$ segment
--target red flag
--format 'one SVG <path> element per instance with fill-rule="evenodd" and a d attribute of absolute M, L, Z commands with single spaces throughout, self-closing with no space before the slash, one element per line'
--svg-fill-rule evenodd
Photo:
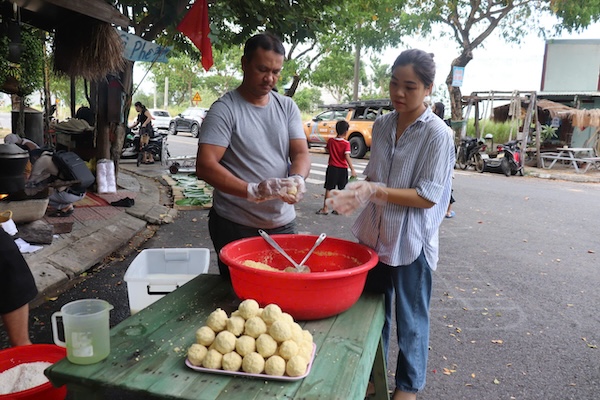
<path fill-rule="evenodd" d="M 202 56 L 201 62 L 205 70 L 208 71 L 213 64 L 213 60 L 211 42 L 208 36 L 210 32 L 208 13 L 208 7 L 207 0 L 196 0 L 189 11 L 178 25 L 177 29 L 189 38 L 200 51 Z"/>

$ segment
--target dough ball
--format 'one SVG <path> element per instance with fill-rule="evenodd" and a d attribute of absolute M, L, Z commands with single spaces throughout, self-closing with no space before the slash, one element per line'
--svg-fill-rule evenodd
<path fill-rule="evenodd" d="M 283 319 L 289 323 L 292 324 L 294 322 L 295 322 L 293 317 L 288 313 L 283 312 L 281 318 L 282 319 Z"/>
<path fill-rule="evenodd" d="M 211 328 L 207 326 L 203 326 L 197 330 L 195 335 L 196 337 L 196 342 L 199 344 L 206 346 L 210 346 L 213 342 L 215 338 L 215 333 Z"/>
<path fill-rule="evenodd" d="M 236 346 L 235 348 L 237 353 L 243 357 L 248 354 L 256 350 L 255 338 L 245 335 L 238 337 L 236 342 Z"/>
<path fill-rule="evenodd" d="M 243 333 L 245 321 L 243 317 L 239 316 L 234 316 L 232 315 L 227 321 L 226 326 L 226 330 L 230 332 L 237 337 L 238 336 L 239 336 Z"/>
<path fill-rule="evenodd" d="M 282 314 L 283 314 L 281 309 L 278 305 L 274 304 L 270 304 L 265 307 L 261 317 L 264 320 L 267 325 L 270 325 L 280 318 L 281 318 Z"/>
<path fill-rule="evenodd" d="M 313 343 L 305 340 L 301 342 L 298 346 L 298 354 L 307 360 L 310 360 L 312 356 L 313 350 Z"/>
<path fill-rule="evenodd" d="M 303 330 L 302 332 L 304 339 L 304 340 L 308 341 L 312 343 L 313 341 L 313 337 L 311 333 L 307 330 Z"/>
<path fill-rule="evenodd" d="M 235 335 L 229 331 L 225 330 L 218 333 L 215 339 L 214 344 L 214 348 L 222 354 L 227 354 L 235 349 L 237 339 Z"/>
<path fill-rule="evenodd" d="M 276 376 L 282 376 L 285 374 L 286 364 L 285 360 L 281 356 L 273 355 L 266 360 L 265 365 L 265 373 L 269 375 Z"/>
<path fill-rule="evenodd" d="M 242 370 L 247 373 L 258 374 L 262 373 L 265 365 L 265 361 L 263 357 L 259 354 L 255 352 L 252 352 L 243 357 L 242 366 Z"/>
<path fill-rule="evenodd" d="M 286 365 L 286 372 L 288 376 L 295 377 L 303 375 L 306 371 L 308 365 L 308 361 L 302 356 L 296 355 L 289 360 Z"/>
<path fill-rule="evenodd" d="M 233 311 L 230 316 L 232 317 L 235 316 L 240 316 L 241 318 L 241 315 L 239 309 L 234 311 Z"/>
<path fill-rule="evenodd" d="M 267 327 L 264 321 L 259 317 L 254 316 L 246 320 L 244 330 L 244 334 L 256 338 L 261 334 L 267 332 Z"/>
<path fill-rule="evenodd" d="M 210 314 L 207 319 L 206 324 L 216 333 L 220 332 L 226 328 L 226 323 L 228 318 L 226 312 L 221 309 L 222 308 L 218 308 Z"/>
<path fill-rule="evenodd" d="M 204 346 L 210 346 L 215 339 L 215 333 L 212 329 L 207 326 L 203 326 L 203 327 L 197 330 L 196 333 L 196 343 L 200 344 Z"/>
<path fill-rule="evenodd" d="M 268 332 L 276 341 L 280 343 L 286 340 L 291 339 L 292 335 L 292 330 L 291 325 L 286 319 L 280 319 L 276 321 L 269 327 Z"/>
<path fill-rule="evenodd" d="M 277 343 L 270 335 L 266 334 L 261 334 L 256 340 L 256 350 L 264 359 L 268 358 L 276 353 L 278 348 Z"/>
<path fill-rule="evenodd" d="M 247 320 L 257 315 L 259 310 L 259 303 L 252 299 L 248 299 L 241 302 L 238 308 L 240 314 L 243 318 Z"/>
<path fill-rule="evenodd" d="M 290 360 L 293 356 L 297 355 L 299 351 L 299 347 L 297 343 L 292 340 L 287 340 L 283 342 L 282 342 L 278 350 L 278 355 L 282 357 L 282 358 L 286 360 Z"/>
<path fill-rule="evenodd" d="M 292 330 L 292 338 L 295 342 L 300 343 L 304 340 L 303 330 L 302 328 L 298 323 L 294 322 L 291 326 Z"/>
<path fill-rule="evenodd" d="M 233 371 L 235 372 L 240 370 L 242 363 L 242 356 L 233 351 L 223 355 L 222 363 L 222 369 L 228 371 Z"/>
<path fill-rule="evenodd" d="M 202 365 L 203 367 L 211 369 L 221 369 L 222 365 L 222 361 L 223 355 L 216 350 L 212 349 L 207 351 L 207 353 L 203 360 Z"/>
<path fill-rule="evenodd" d="M 207 355 L 208 349 L 203 345 L 195 343 L 190 346 L 187 353 L 187 357 L 191 364 L 195 366 L 199 366 L 202 365 L 202 362 L 206 355 Z"/>

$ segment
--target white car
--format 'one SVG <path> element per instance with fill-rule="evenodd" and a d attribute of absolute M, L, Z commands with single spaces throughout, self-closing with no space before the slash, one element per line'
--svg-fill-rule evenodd
<path fill-rule="evenodd" d="M 155 129 L 168 131 L 170 122 L 172 118 L 167 110 L 159 109 L 148 109 L 153 117 L 152 124 Z"/>

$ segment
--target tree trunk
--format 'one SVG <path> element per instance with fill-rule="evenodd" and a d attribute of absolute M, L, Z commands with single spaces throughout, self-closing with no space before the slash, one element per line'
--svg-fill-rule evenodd
<path fill-rule="evenodd" d="M 450 70 L 446 80 L 447 85 L 450 98 L 451 110 L 451 121 L 463 121 L 463 110 L 462 93 L 460 87 L 456 86 L 452 86 L 453 78 L 453 69 L 455 66 L 464 67 L 472 60 L 473 56 L 471 51 L 467 49 L 463 49 L 462 53 L 457 58 L 452 61 Z M 460 132 L 462 128 L 462 124 L 454 124 L 453 129 L 455 133 L 455 139 L 461 136 Z"/>
<path fill-rule="evenodd" d="M 295 74 L 293 77 L 292 83 L 290 87 L 285 93 L 286 96 L 293 97 L 295 94 L 299 85 L 300 79 L 299 75 Z"/>

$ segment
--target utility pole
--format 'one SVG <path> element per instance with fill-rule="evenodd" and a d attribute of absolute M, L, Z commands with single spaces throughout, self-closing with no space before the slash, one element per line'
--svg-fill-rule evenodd
<path fill-rule="evenodd" d="M 353 93 L 353 100 L 356 101 L 358 100 L 359 83 L 360 75 L 360 57 L 361 49 L 360 38 L 357 38 L 356 48 L 355 53 L 354 72 Z M 360 32 L 361 25 L 359 22 L 358 29 Z"/>
<path fill-rule="evenodd" d="M 164 96 L 164 107 L 163 107 L 166 111 L 168 104 L 168 86 L 169 80 L 168 82 L 168 77 L 165 77 L 165 81 Z"/>

